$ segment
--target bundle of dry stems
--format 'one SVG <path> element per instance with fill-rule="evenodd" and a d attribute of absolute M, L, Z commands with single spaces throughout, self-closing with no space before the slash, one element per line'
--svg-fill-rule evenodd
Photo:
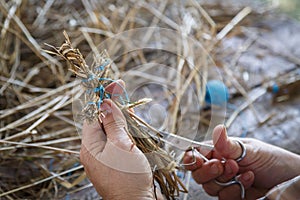
<path fill-rule="evenodd" d="M 187 190 L 182 182 L 176 173 L 176 169 L 178 169 L 178 165 L 169 153 L 162 148 L 162 141 L 156 138 L 160 135 L 159 131 L 152 127 L 139 117 L 129 110 L 148 102 L 148 99 L 145 100 L 141 99 L 136 102 L 132 102 L 125 100 L 123 104 L 116 102 L 123 112 L 127 122 L 128 128 L 128 134 L 134 144 L 145 154 L 151 154 L 155 153 L 155 156 L 146 156 L 153 169 L 153 176 L 155 180 L 159 185 L 160 189 L 167 199 L 174 199 L 179 196 L 179 192 L 183 192 L 187 193 Z M 60 56 L 70 63 L 70 67 L 69 70 L 73 72 L 76 76 L 83 80 L 81 82 L 84 88 L 84 102 L 85 106 L 82 110 L 83 120 L 86 120 L 91 123 L 99 120 L 99 116 L 101 114 L 100 106 L 104 99 L 108 98 L 110 99 L 113 94 L 107 93 L 104 88 L 113 81 L 110 76 L 111 70 L 110 68 L 111 62 L 105 50 L 102 52 L 99 57 L 95 58 L 94 65 L 92 66 L 88 66 L 79 50 L 73 48 L 68 35 L 65 31 L 64 33 L 66 40 L 59 48 L 52 47 L 55 51 L 48 51 L 46 52 Z M 148 133 L 151 131 L 158 136 L 154 137 Z M 99 88 L 99 90 L 93 91 Z"/>

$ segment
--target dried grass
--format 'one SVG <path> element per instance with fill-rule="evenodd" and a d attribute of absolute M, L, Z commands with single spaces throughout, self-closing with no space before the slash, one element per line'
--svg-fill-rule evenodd
<path fill-rule="evenodd" d="M 106 39 L 126 30 L 142 27 L 157 26 L 186 32 L 189 36 L 198 41 L 214 56 L 216 48 L 220 40 L 230 34 L 239 34 L 238 23 L 249 15 L 249 9 L 243 10 L 244 6 L 228 8 L 219 3 L 200 3 L 194 0 L 185 2 L 181 1 L 136 1 L 131 2 L 115 1 L 97 1 L 93 0 L 77 2 L 67 1 L 8 1 L 0 0 L 0 24 L 1 30 L 0 51 L 0 121 L 0 158 L 0 197 L 8 199 L 58 199 L 92 186 L 86 181 L 82 181 L 85 175 L 79 161 L 80 138 L 77 133 L 77 129 L 82 125 L 73 122 L 72 103 L 74 98 L 78 98 L 83 92 L 75 79 L 64 64 L 44 51 L 44 43 L 59 45 L 63 41 L 62 30 L 66 30 L 73 39 L 73 46 L 80 49 L 84 57 L 91 52 L 99 56 L 97 45 Z M 164 81 L 172 86 L 176 98 L 166 97 L 170 115 L 169 124 L 163 125 L 170 131 L 176 133 L 184 112 L 192 118 L 199 115 L 191 106 L 191 100 L 184 99 L 190 85 L 194 85 L 202 106 L 205 89 L 205 83 L 212 63 L 208 63 L 205 57 L 191 59 L 199 59 L 199 65 L 196 69 L 180 57 L 169 58 L 167 53 L 160 52 L 162 56 L 158 58 L 151 52 L 138 51 L 115 60 L 112 66 L 113 78 L 117 78 L 133 66 L 143 63 L 162 62 L 172 65 L 181 76 L 175 77 L 171 73 L 161 77 L 147 71 L 134 71 L 130 73 L 149 79 Z M 162 187 L 163 192 L 171 198 L 184 186 L 178 178 L 175 171 L 160 172 L 155 170 L 154 177 L 162 183 L 166 181 L 175 184 L 169 185 L 169 189 Z M 111 46 L 110 51 L 118 52 L 122 48 L 122 44 L 116 43 Z M 200 119 L 202 127 L 206 128 L 207 118 L 204 114 Z M 146 146 L 141 148 L 150 149 L 156 145 L 149 143 L 139 143 Z M 145 42 L 150 39 L 153 33 L 147 32 L 144 37 Z M 136 119 L 133 113 L 126 113 L 127 119 Z M 188 27 L 191 20 L 195 21 L 196 26 Z M 181 47 L 177 49 L 179 56 L 185 49 Z M 70 66 L 78 66 L 77 62 Z M 64 49 L 60 49 L 64 55 Z M 201 77 L 197 72 L 201 71 Z M 180 105 L 186 100 L 186 104 Z M 130 124 L 136 124 L 134 120 Z M 97 115 L 92 112 L 91 116 Z M 231 23 L 231 19 L 236 19 Z"/>
<path fill-rule="evenodd" d="M 130 110 L 128 110 L 149 102 L 149 99 L 142 99 L 132 103 L 128 98 L 120 102 L 116 101 L 116 103 L 124 113 L 128 127 L 128 134 L 134 144 L 146 155 L 150 153 L 153 155 L 147 157 L 148 160 L 153 169 L 153 174 L 154 180 L 159 184 L 160 189 L 167 199 L 173 199 L 179 196 L 179 192 L 187 193 L 187 190 L 181 180 L 176 174 L 176 170 L 179 167 L 171 155 L 161 147 L 162 145 L 159 139 L 160 135 L 159 131 L 152 127 L 147 123 L 136 115 Z M 101 110 L 100 107 L 104 99 L 112 99 L 114 94 L 109 93 L 105 91 L 105 87 L 113 81 L 110 77 L 111 69 L 111 61 L 106 51 L 99 54 L 95 59 L 92 66 L 88 66 L 79 50 L 73 48 L 70 40 L 66 32 L 64 32 L 65 42 L 58 48 L 47 45 L 53 48 L 53 51 L 47 51 L 48 53 L 57 55 L 63 58 L 71 64 L 69 70 L 74 73 L 77 77 L 81 79 L 81 84 L 83 87 L 84 95 L 83 108 L 81 111 L 82 121 L 86 120 L 88 123 L 97 122 L 102 123 L 100 116 L 101 115 L 105 116 Z M 150 130 L 155 133 L 149 134 Z M 127 93 L 125 88 L 123 93 Z M 152 137 L 152 135 L 156 135 L 156 137 Z"/>

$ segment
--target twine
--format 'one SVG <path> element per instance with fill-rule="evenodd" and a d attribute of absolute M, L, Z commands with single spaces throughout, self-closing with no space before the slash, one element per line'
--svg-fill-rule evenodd
<path fill-rule="evenodd" d="M 85 93 L 89 94 L 92 92 L 100 94 L 96 96 L 100 97 L 99 98 L 97 102 L 90 101 L 86 103 L 89 105 L 93 104 L 93 105 L 97 104 L 96 105 L 99 110 L 101 105 L 102 104 L 104 99 L 111 99 L 112 95 L 114 97 L 119 97 L 119 99 L 122 105 L 124 105 L 130 103 L 129 97 L 127 92 L 125 88 L 121 84 L 117 82 L 118 81 L 113 79 L 107 78 L 98 78 L 95 74 L 91 73 L 88 76 L 88 78 L 82 78 L 82 82 L 86 82 L 84 83 L 90 82 L 96 79 L 99 81 L 107 81 L 112 83 L 114 82 L 115 83 L 121 88 L 126 99 L 124 100 L 122 96 L 119 94 L 113 94 L 107 93 L 103 84 L 100 84 L 96 87 L 92 89 L 88 89 Z M 96 68 L 96 70 L 103 70 L 105 69 L 103 68 L 109 64 L 109 60 L 106 60 L 105 63 Z"/>

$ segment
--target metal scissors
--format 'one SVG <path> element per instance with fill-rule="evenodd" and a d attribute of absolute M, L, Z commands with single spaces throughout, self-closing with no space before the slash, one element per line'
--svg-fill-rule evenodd
<path fill-rule="evenodd" d="M 187 149 L 191 149 L 193 151 L 197 151 L 197 152 L 205 162 L 209 161 L 205 156 L 198 151 L 194 148 L 200 147 L 202 148 L 206 148 L 209 150 L 213 150 L 214 146 L 213 145 L 202 142 L 195 141 L 184 137 L 163 131 L 159 131 L 161 137 L 157 136 L 155 136 L 152 134 L 150 135 L 156 137 L 157 140 L 160 140 L 181 150 L 186 151 Z M 240 186 L 241 192 L 241 198 L 244 199 L 245 197 L 245 189 L 242 183 L 239 181 L 237 176 L 234 177 L 234 178 L 229 181 L 224 183 L 219 181 L 215 180 L 215 183 L 221 186 L 229 186 L 234 184 L 238 184 Z M 242 153 L 240 157 L 234 160 L 237 162 L 241 161 L 246 155 L 246 149 L 244 145 L 241 141 L 238 140 L 234 140 L 241 146 L 242 150 Z M 190 165 L 194 164 L 196 161 L 195 159 L 194 162 L 187 164 L 180 164 L 183 166 Z"/>

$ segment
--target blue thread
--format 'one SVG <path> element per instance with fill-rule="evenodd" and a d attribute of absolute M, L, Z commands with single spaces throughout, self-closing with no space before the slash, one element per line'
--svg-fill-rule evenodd
<path fill-rule="evenodd" d="M 103 102 L 104 97 L 105 89 L 102 84 L 101 86 L 100 84 L 100 86 L 94 89 L 94 92 L 99 92 L 99 100 L 97 102 L 97 106 L 99 110 L 100 108 L 100 107 Z"/>
<path fill-rule="evenodd" d="M 102 103 L 104 98 L 105 87 L 104 89 L 103 85 L 101 85 L 99 87 L 100 90 L 99 93 L 100 91 L 99 95 L 98 108 L 99 110 Z"/>
<path fill-rule="evenodd" d="M 94 74 L 90 74 L 89 73 L 88 78 L 82 78 L 82 82 L 88 82 L 95 79 L 95 75 Z"/>
<path fill-rule="evenodd" d="M 103 85 L 99 85 L 98 87 L 94 88 L 94 92 L 101 92 L 99 93 L 104 92 L 104 88 Z"/>
<path fill-rule="evenodd" d="M 107 99 L 111 99 L 111 95 L 107 93 L 106 92 L 105 96 Z"/>
<path fill-rule="evenodd" d="M 100 109 L 100 107 L 103 102 L 103 100 L 99 99 L 97 102 L 97 108 Z"/>
<path fill-rule="evenodd" d="M 128 94 L 126 90 L 123 86 L 124 85 L 122 85 L 115 80 L 108 78 L 98 78 L 99 81 L 105 81 L 116 82 L 121 89 L 122 89 L 125 96 L 127 102 L 131 102 L 129 100 L 129 98 Z"/>
<path fill-rule="evenodd" d="M 98 70 L 103 71 L 106 66 L 110 63 L 110 60 L 106 60 L 103 64 L 98 67 L 95 68 L 95 70 Z"/>
<path fill-rule="evenodd" d="M 99 81 L 106 81 L 113 82 L 117 83 L 120 88 L 122 89 L 126 99 L 124 100 L 121 95 L 117 94 L 111 94 L 105 93 L 105 89 L 103 85 L 99 85 L 99 86 L 93 89 L 89 89 L 85 92 L 89 94 L 90 94 L 93 92 L 97 93 L 98 91 L 99 93 L 99 99 L 96 103 L 91 101 L 86 104 L 91 105 L 96 105 L 99 110 L 100 108 L 100 107 L 103 102 L 104 98 L 110 99 L 113 95 L 114 97 L 119 97 L 120 100 L 123 105 L 127 102 L 131 102 L 129 100 L 128 94 L 124 87 L 119 83 L 115 80 L 108 78 L 98 78 Z M 84 78 L 83 77 L 82 82 L 87 82 L 95 79 L 96 78 L 94 74 L 89 74 L 88 78 Z M 100 68 L 102 66 L 101 64 Z"/>

